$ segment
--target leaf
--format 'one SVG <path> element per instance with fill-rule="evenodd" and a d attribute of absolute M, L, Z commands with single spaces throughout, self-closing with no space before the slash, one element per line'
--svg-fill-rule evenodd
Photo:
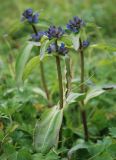
<path fill-rule="evenodd" d="M 33 160 L 44 160 L 45 158 L 42 153 L 37 153 L 33 155 Z"/>
<path fill-rule="evenodd" d="M 72 154 L 76 152 L 77 150 L 82 149 L 87 149 L 89 147 L 84 143 L 80 144 L 78 144 L 70 149 L 68 153 L 68 159 L 71 160 L 72 156 Z"/>
<path fill-rule="evenodd" d="M 43 96 L 43 98 L 47 99 L 45 92 L 40 88 L 36 87 L 37 88 L 32 88 L 32 90 L 33 92 L 42 96 Z"/>
<path fill-rule="evenodd" d="M 22 80 L 23 71 L 26 63 L 30 55 L 31 51 L 33 47 L 33 46 L 34 45 L 29 43 L 25 48 L 22 54 L 21 53 L 17 59 L 16 64 L 16 78 L 17 84 L 20 84 Z"/>
<path fill-rule="evenodd" d="M 107 91 L 113 90 L 116 89 L 116 85 L 114 84 L 112 85 L 106 85 L 103 87 L 95 87 L 89 90 L 85 98 L 84 102 L 86 105 L 88 101 L 93 98 L 98 96 Z"/>
<path fill-rule="evenodd" d="M 67 103 L 70 104 L 76 102 L 78 100 L 82 100 L 80 99 L 84 98 L 84 93 L 72 93 L 74 92 L 70 93 L 66 100 Z"/>
<path fill-rule="evenodd" d="M 109 51 L 114 52 L 116 51 L 116 48 L 111 46 L 108 44 L 103 44 L 99 43 L 101 44 L 94 44 L 90 46 L 93 48 L 101 49 Z"/>
<path fill-rule="evenodd" d="M 114 138 L 116 138 L 116 127 L 111 127 L 110 129 L 109 127 L 110 135 Z"/>
<path fill-rule="evenodd" d="M 113 159 L 110 155 L 109 153 L 105 152 L 97 156 L 94 156 L 88 159 L 89 160 L 113 160 Z"/>
<path fill-rule="evenodd" d="M 87 102 L 91 99 L 100 95 L 106 91 L 101 88 L 91 88 L 93 89 L 89 90 L 85 98 L 84 103 L 87 104 Z"/>
<path fill-rule="evenodd" d="M 46 40 L 45 38 L 45 40 L 42 44 L 40 48 L 40 59 L 41 61 L 44 57 L 45 53 L 46 52 L 49 41 L 50 40 Z"/>
<path fill-rule="evenodd" d="M 65 35 L 66 36 L 63 36 L 60 40 L 64 42 L 68 47 L 72 46 L 73 44 L 69 36 Z"/>
<path fill-rule="evenodd" d="M 77 35 L 73 35 L 72 33 L 71 37 L 71 41 L 72 39 L 73 46 L 76 51 L 79 49 L 79 44 L 80 46 L 79 42 L 79 39 L 80 35 L 79 34 Z"/>
<path fill-rule="evenodd" d="M 23 148 L 24 149 L 20 149 L 17 155 L 17 160 L 32 160 L 31 155 L 27 149 Z"/>
<path fill-rule="evenodd" d="M 33 160 L 59 160 L 59 156 L 52 150 L 47 154 L 46 155 L 41 153 L 37 153 L 33 155 Z"/>
<path fill-rule="evenodd" d="M 35 128 L 34 145 L 36 150 L 40 152 L 44 153 L 48 152 L 51 148 L 56 147 L 57 147 L 58 142 L 59 132 L 61 126 L 63 114 L 63 110 L 59 110 L 57 106 L 55 106 L 44 113 L 41 119 L 37 124 L 36 128 Z"/>
<path fill-rule="evenodd" d="M 110 155 L 114 158 L 116 158 L 116 143 L 113 143 L 115 144 L 111 144 L 107 149 L 107 152 L 111 154 Z"/>
<path fill-rule="evenodd" d="M 35 56 L 37 57 L 33 57 L 26 65 L 24 69 L 23 76 L 23 80 L 25 80 L 27 78 L 34 68 L 36 68 L 40 61 L 40 60 L 39 56 Z"/>
<path fill-rule="evenodd" d="M 38 26 L 38 27 L 44 29 L 42 28 L 47 28 L 48 30 L 48 28 L 51 24 L 51 22 L 47 20 L 43 19 L 40 18 L 39 21 L 40 22 L 35 25 Z"/>
<path fill-rule="evenodd" d="M 97 157 L 101 156 L 102 153 L 106 152 L 106 151 L 109 147 L 109 145 L 110 147 L 112 143 L 112 139 L 110 137 L 106 137 L 101 141 L 102 140 L 98 140 L 96 144 L 93 144 L 89 146 L 88 150 L 90 154 L 92 157 L 91 156 L 90 160 L 94 160 L 95 157 Z"/>

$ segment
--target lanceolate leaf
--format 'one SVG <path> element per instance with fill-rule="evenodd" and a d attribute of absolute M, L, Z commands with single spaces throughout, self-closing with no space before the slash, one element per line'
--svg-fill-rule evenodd
<path fill-rule="evenodd" d="M 111 46 L 107 44 L 95 44 L 90 46 L 93 48 L 101 49 L 113 52 L 116 52 L 116 47 Z"/>
<path fill-rule="evenodd" d="M 107 91 L 109 91 L 115 89 L 116 89 L 116 85 L 107 85 L 104 87 L 96 87 L 89 90 L 85 98 L 84 102 L 85 104 L 91 99 L 98 96 Z"/>
<path fill-rule="evenodd" d="M 101 88 L 94 88 L 89 91 L 88 92 L 84 101 L 85 104 L 91 99 L 100 95 L 106 91 Z"/>
<path fill-rule="evenodd" d="M 39 64 L 40 60 L 39 56 L 35 56 L 37 57 L 33 57 L 27 64 L 24 69 L 23 76 L 23 80 L 25 80 L 27 78 L 34 68 L 37 68 L 35 67 Z"/>
<path fill-rule="evenodd" d="M 50 149 L 54 147 L 57 147 L 59 135 L 59 131 L 61 126 L 63 114 L 63 110 L 58 110 L 60 109 L 56 106 L 55 106 L 44 113 L 41 119 L 37 124 L 36 128 L 35 129 L 34 141 L 34 145 L 37 152 L 38 151 L 44 153 L 50 152 L 49 151 Z"/>
<path fill-rule="evenodd" d="M 25 65 L 28 60 L 29 57 L 33 46 L 33 44 L 29 43 L 25 48 L 22 54 L 21 53 L 17 59 L 16 66 L 16 80 L 19 85 L 22 80 L 22 77 Z"/>
<path fill-rule="evenodd" d="M 69 105 L 70 104 L 76 102 L 78 100 L 79 100 L 83 99 L 85 95 L 82 93 L 75 93 L 71 92 L 67 98 L 66 101 Z"/>

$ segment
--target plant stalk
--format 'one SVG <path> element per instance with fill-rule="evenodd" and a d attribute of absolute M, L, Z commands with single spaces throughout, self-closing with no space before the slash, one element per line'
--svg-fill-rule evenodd
<path fill-rule="evenodd" d="M 80 63 L 81 71 L 81 81 L 80 79 L 81 83 L 80 88 L 82 93 L 86 92 L 85 91 L 84 78 L 84 54 L 82 44 L 81 39 L 79 39 L 80 45 L 79 52 L 80 50 L 80 61 L 81 65 Z M 81 108 L 81 114 L 82 120 L 84 131 L 84 137 L 85 141 L 88 141 L 89 135 L 88 134 L 87 119 L 86 115 L 86 111 L 84 107 L 84 100 L 82 100 L 81 103 L 82 107 Z"/>
<path fill-rule="evenodd" d="M 58 78 L 59 86 L 60 100 L 60 109 L 64 108 L 63 107 L 63 90 L 62 77 L 61 69 L 60 58 L 59 56 L 56 56 L 56 62 L 57 68 Z"/>
<path fill-rule="evenodd" d="M 48 102 L 50 103 L 50 99 L 49 92 L 48 90 L 46 81 L 44 71 L 44 66 L 42 61 L 40 61 L 40 69 L 41 79 L 44 90 L 45 91 Z M 37 30 L 35 26 L 35 25 L 32 24 L 33 31 L 34 31 L 36 35 L 38 34 Z M 50 105 L 50 104 L 49 103 L 49 105 Z"/>
<path fill-rule="evenodd" d="M 67 98 L 68 97 L 71 90 L 71 75 L 70 62 L 70 58 L 68 55 L 65 59 L 66 71 L 66 87 L 65 98 Z"/>

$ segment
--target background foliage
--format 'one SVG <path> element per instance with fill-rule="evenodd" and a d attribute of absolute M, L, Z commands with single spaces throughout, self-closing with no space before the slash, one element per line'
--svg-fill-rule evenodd
<path fill-rule="evenodd" d="M 87 105 L 87 110 L 89 130 L 93 141 L 86 145 L 84 143 L 82 139 L 83 137 L 82 125 L 80 121 L 80 117 L 79 110 L 76 104 L 71 104 L 69 108 L 65 112 L 65 118 L 66 124 L 63 131 L 64 139 L 64 145 L 61 150 L 55 151 L 51 150 L 48 154 L 44 155 L 41 153 L 35 153 L 33 147 L 33 133 L 37 119 L 43 111 L 47 103 L 45 98 L 45 94 L 42 89 L 39 66 L 35 68 L 33 74 L 30 75 L 28 81 L 27 79 L 18 91 L 15 76 L 15 71 L 16 59 L 22 51 L 25 45 L 25 41 L 27 41 L 30 35 L 34 31 L 30 31 L 31 27 L 23 25 L 20 21 L 20 18 L 23 10 L 29 7 L 33 8 L 39 12 L 41 16 L 39 28 L 46 28 L 48 24 L 54 24 L 63 26 L 75 15 L 82 17 L 87 23 L 92 24 L 86 28 L 91 44 L 90 48 L 86 50 L 85 54 L 86 58 L 85 63 L 86 67 L 86 83 L 91 86 L 104 86 L 111 85 L 116 83 L 116 49 L 115 51 L 116 25 L 115 21 L 116 13 L 115 9 L 116 3 L 114 0 L 71 0 L 9 0 L 11 1 L 6 0 L 1 2 L 0 9 L 0 61 L 0 146 L 0 160 L 9 160 L 13 159 L 20 160 L 34 160 L 38 159 L 55 160 L 59 160 L 59 153 L 63 152 L 65 158 L 67 153 L 74 159 L 85 160 L 85 159 L 92 160 L 116 160 L 116 105 L 115 91 L 107 92 L 104 94 L 89 101 Z M 58 99 L 58 83 L 56 78 L 56 67 L 52 58 L 45 60 L 45 67 L 47 78 L 47 82 L 54 105 Z M 79 58 L 72 53 L 72 57 L 75 65 L 73 65 L 75 78 L 73 80 L 73 91 L 77 91 L 79 87 Z M 36 49 L 33 49 L 31 55 L 33 57 L 37 53 Z M 97 47 L 92 48 L 91 46 L 97 44 Z M 71 148 L 76 145 L 76 148 Z"/>

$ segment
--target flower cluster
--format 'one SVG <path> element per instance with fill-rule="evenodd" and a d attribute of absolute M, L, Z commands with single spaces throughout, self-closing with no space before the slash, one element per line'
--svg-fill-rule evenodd
<path fill-rule="evenodd" d="M 56 46 L 56 45 L 57 44 L 54 43 L 50 44 L 50 45 L 47 49 L 47 51 L 49 54 L 53 52 L 55 52 L 59 54 L 59 55 L 63 55 L 64 56 L 68 53 L 68 49 L 66 48 L 64 43 L 60 43 L 62 44 L 60 46 Z"/>
<path fill-rule="evenodd" d="M 45 36 L 45 32 L 44 31 L 40 31 L 38 32 L 36 33 L 38 34 L 33 34 L 31 35 L 32 39 L 32 40 L 36 41 L 40 41 L 40 39 L 41 39 L 44 34 Z"/>
<path fill-rule="evenodd" d="M 67 29 L 72 32 L 77 33 L 78 33 L 81 27 L 85 25 L 84 24 L 83 20 L 76 16 L 75 16 L 72 21 L 71 19 L 67 25 Z"/>
<path fill-rule="evenodd" d="M 46 33 L 46 35 L 47 35 L 49 39 L 55 38 L 59 39 L 57 38 L 61 38 L 64 33 L 64 30 L 60 27 L 52 26 L 51 25 Z"/>
<path fill-rule="evenodd" d="M 38 23 L 38 19 L 39 15 L 38 13 L 33 13 L 33 11 L 30 7 L 29 9 L 27 9 L 23 12 L 22 17 L 22 21 L 26 20 L 25 19 L 30 23 Z"/>

